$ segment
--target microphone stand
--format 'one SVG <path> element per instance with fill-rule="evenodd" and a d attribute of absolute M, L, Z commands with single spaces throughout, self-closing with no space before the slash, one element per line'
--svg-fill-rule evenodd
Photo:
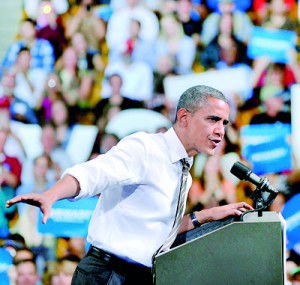
<path fill-rule="evenodd" d="M 266 177 L 262 177 L 260 181 L 255 190 L 251 195 L 250 198 L 254 201 L 255 205 L 255 209 L 256 209 L 258 213 L 258 217 L 262 217 L 263 210 L 270 206 L 273 202 L 278 194 L 278 191 L 270 185 L 269 181 Z M 262 195 L 263 193 L 268 195 L 265 199 Z"/>

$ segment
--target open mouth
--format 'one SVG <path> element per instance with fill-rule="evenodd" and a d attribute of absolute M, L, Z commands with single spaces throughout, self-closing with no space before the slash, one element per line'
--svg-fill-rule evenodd
<path fill-rule="evenodd" d="M 221 141 L 222 140 L 216 139 L 212 139 L 211 141 L 214 147 L 217 147 L 218 145 Z"/>

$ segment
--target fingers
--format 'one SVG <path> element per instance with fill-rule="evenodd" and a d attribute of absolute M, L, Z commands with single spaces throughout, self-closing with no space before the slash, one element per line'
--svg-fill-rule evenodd
<path fill-rule="evenodd" d="M 21 201 L 21 197 L 20 196 L 16 196 L 18 197 L 15 197 L 11 199 L 6 202 L 6 208 L 8 208 Z"/>
<path fill-rule="evenodd" d="M 236 208 L 235 207 L 234 213 L 235 215 L 240 216 L 244 213 L 249 210 L 253 210 L 253 207 L 250 205 L 244 202 L 240 202 L 235 204 Z"/>
<path fill-rule="evenodd" d="M 241 203 L 237 203 L 237 207 L 238 209 L 241 208 L 239 209 L 249 210 L 253 210 L 254 208 L 250 205 L 244 202 L 239 202 Z"/>

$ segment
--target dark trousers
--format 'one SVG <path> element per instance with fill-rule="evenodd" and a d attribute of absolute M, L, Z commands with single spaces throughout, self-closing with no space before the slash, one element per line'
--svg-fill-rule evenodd
<path fill-rule="evenodd" d="M 147 285 L 153 285 L 153 278 L 151 268 L 135 264 L 129 263 L 113 255 L 107 253 L 94 247 L 91 246 L 85 257 L 81 260 L 74 273 L 71 285 Z M 206 224 L 189 232 L 178 236 L 172 247 L 175 247 L 186 242 L 194 239 L 233 222 L 234 218 L 212 222 Z"/>
<path fill-rule="evenodd" d="M 138 285 L 153 285 L 153 280 L 151 270 L 151 268 L 140 265 L 129 263 L 113 255 L 107 253 L 94 247 L 90 247 L 88 252 L 78 265 L 74 273 L 72 281 L 72 285 L 116 285 Z"/>

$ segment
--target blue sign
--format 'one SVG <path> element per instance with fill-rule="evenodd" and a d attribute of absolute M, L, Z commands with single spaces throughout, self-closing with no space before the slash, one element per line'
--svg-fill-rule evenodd
<path fill-rule="evenodd" d="M 253 59 L 264 56 L 268 56 L 272 61 L 280 63 L 285 63 L 289 62 L 289 52 L 291 49 L 295 49 L 297 37 L 296 33 L 292 31 L 275 29 L 268 29 L 260 27 L 254 27 L 252 33 L 251 37 L 249 40 L 247 51 L 248 56 Z"/>
<path fill-rule="evenodd" d="M 270 173 L 278 173 L 291 170 L 292 168 L 292 152 L 289 140 L 291 133 L 291 128 L 290 124 L 283 124 L 262 124 L 245 126 L 241 128 L 242 155 L 252 166 L 254 172 L 259 175 L 262 175 Z"/>
<path fill-rule="evenodd" d="M 58 201 L 54 204 L 49 218 L 46 223 L 47 224 L 42 224 L 42 214 L 40 213 L 38 221 L 38 231 L 42 234 L 48 234 L 59 237 L 86 237 L 88 232 L 88 226 L 93 212 L 95 208 L 97 202 L 99 198 L 97 197 L 93 197 L 91 198 L 83 199 L 73 202 L 66 199 Z"/>
<path fill-rule="evenodd" d="M 234 1 L 235 10 L 245 11 L 251 7 L 252 3 L 252 1 L 250 0 L 238 0 L 240 1 L 234 0 L 233 3 Z M 207 0 L 206 2 L 210 9 L 215 10 L 213 11 L 218 10 L 219 0 Z"/>
<path fill-rule="evenodd" d="M 296 244 L 300 243 L 300 194 L 298 194 L 294 196 L 291 199 L 286 202 L 282 211 L 282 215 L 286 222 L 287 249 L 293 249 Z"/>
<path fill-rule="evenodd" d="M 10 283 L 8 275 L 8 270 L 11 265 L 12 265 L 13 259 L 13 258 L 9 252 L 4 248 L 0 248 L 0 275 L 1 285 L 9 285 Z"/>

